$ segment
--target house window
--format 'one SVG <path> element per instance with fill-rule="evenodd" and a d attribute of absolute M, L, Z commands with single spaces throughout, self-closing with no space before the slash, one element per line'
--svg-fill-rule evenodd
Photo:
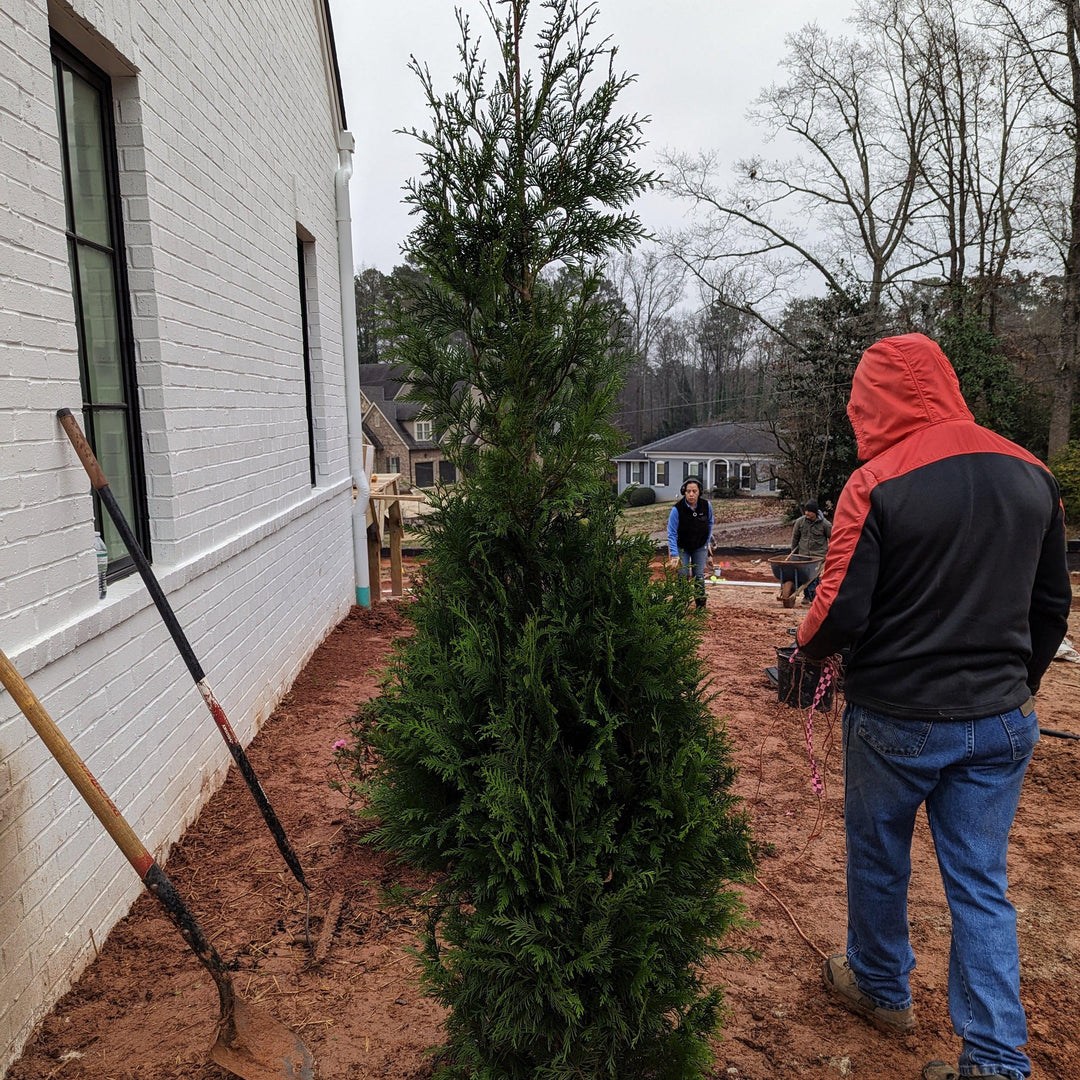
<path fill-rule="evenodd" d="M 112 112 L 112 89 L 109 77 L 54 37 L 53 68 L 65 198 L 67 244 L 77 332 L 83 416 L 86 434 L 115 496 L 144 553 L 149 557 L 149 530 L 142 460 L 130 308 L 127 287 Z M 111 581 L 133 569 L 133 562 L 114 524 L 94 497 L 94 518 L 109 553 L 108 577 Z"/>
<path fill-rule="evenodd" d="M 396 456 L 386 458 L 386 471 L 390 474 L 400 473 L 400 458 Z"/>
<path fill-rule="evenodd" d="M 668 483 L 668 469 L 669 463 L 666 461 L 657 461 L 655 464 L 655 484 L 658 486 L 666 486 Z"/>
<path fill-rule="evenodd" d="M 445 460 L 440 460 L 439 465 L 439 480 L 443 483 L 451 483 L 455 482 L 456 478 L 455 468 L 452 462 Z"/>
<path fill-rule="evenodd" d="M 307 285 L 311 244 L 307 244 L 298 236 L 297 241 L 297 252 L 299 276 L 299 297 L 302 339 L 302 350 L 307 428 L 307 438 L 310 482 L 313 488 L 316 484 L 316 471 L 310 347 L 309 314 L 308 308 Z"/>
<path fill-rule="evenodd" d="M 768 488 L 770 492 L 775 492 L 777 488 L 777 479 L 775 475 L 771 475 L 769 479 L 769 484 Z"/>
<path fill-rule="evenodd" d="M 635 484 L 644 484 L 645 480 L 645 462 L 630 462 L 630 483 Z"/>
<path fill-rule="evenodd" d="M 432 441 L 433 435 L 433 422 L 430 420 L 419 420 L 415 422 L 415 436 L 418 442 Z"/>
<path fill-rule="evenodd" d="M 434 484 L 434 462 L 429 461 L 425 462 L 417 462 L 415 467 L 416 485 L 422 488 L 432 487 Z"/>
<path fill-rule="evenodd" d="M 753 485 L 752 465 L 748 463 L 743 463 L 740 467 L 740 489 L 752 489 Z"/>

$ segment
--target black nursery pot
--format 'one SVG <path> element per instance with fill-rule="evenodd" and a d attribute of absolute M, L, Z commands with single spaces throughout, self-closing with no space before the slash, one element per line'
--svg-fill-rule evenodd
<path fill-rule="evenodd" d="M 822 670 L 820 665 L 805 659 L 800 655 L 791 660 L 796 651 L 796 645 L 776 647 L 777 659 L 778 689 L 779 701 L 790 706 L 805 709 L 812 705 Z M 832 707 L 833 687 L 831 681 L 817 707 L 824 710 Z"/>

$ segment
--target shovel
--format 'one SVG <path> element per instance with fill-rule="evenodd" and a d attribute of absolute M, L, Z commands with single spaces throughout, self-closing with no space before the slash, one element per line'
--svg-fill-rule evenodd
<path fill-rule="evenodd" d="M 285 834 L 284 830 L 222 708 L 208 685 L 205 674 L 164 593 L 109 486 L 102 468 L 71 411 L 62 408 L 57 415 L 104 506 L 108 511 L 136 566 L 162 618 L 214 720 L 288 867 L 309 899 L 309 888 L 301 865 Z"/>
<path fill-rule="evenodd" d="M 168 916 L 214 980 L 219 993 L 220 1014 L 217 1038 L 209 1057 L 222 1068 L 246 1080 L 316 1080 L 315 1061 L 300 1039 L 266 1012 L 236 996 L 228 969 L 159 865 L 154 860 L 4 653 L 0 650 L 0 681 L 138 874 L 149 891 L 161 902 Z"/>

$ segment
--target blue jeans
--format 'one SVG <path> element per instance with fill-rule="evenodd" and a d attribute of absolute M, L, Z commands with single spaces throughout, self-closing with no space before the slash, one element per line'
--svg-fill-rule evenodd
<path fill-rule="evenodd" d="M 684 577 L 689 573 L 694 580 L 694 586 L 695 598 L 699 604 L 704 603 L 705 597 L 704 571 L 708 552 L 708 544 L 691 551 L 679 548 L 680 567 L 679 574 Z"/>
<path fill-rule="evenodd" d="M 963 1040 L 959 1072 L 1001 1073 L 1018 1080 L 1030 1074 L 1030 1060 L 1016 1048 L 1027 1041 L 1026 1019 L 1019 997 L 1019 960 L 1015 910 L 1007 898 L 1006 860 L 1009 834 L 1019 801 L 1024 772 L 1039 736 L 1036 714 L 1022 715 L 1021 709 L 976 720 L 933 721 L 892 718 L 849 703 L 843 719 L 848 908 L 847 958 L 860 989 L 883 1007 L 901 1009 L 911 1005 L 909 975 L 916 965 L 908 934 L 907 897 L 911 869 L 910 850 L 917 809 L 924 802 L 952 920 L 948 984 L 949 1009 L 955 1033 Z"/>

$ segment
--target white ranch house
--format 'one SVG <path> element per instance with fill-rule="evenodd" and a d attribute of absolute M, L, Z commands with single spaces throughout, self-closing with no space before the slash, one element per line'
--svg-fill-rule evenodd
<path fill-rule="evenodd" d="M 736 488 L 743 494 L 755 496 L 778 494 L 779 447 L 767 423 L 728 422 L 687 429 L 635 449 L 613 459 L 616 466 L 619 493 L 634 485 L 649 486 L 655 489 L 659 502 L 677 499 L 684 478 L 693 475 L 703 478 L 707 494 L 714 489 Z"/>
<path fill-rule="evenodd" d="M 354 141 L 346 126 L 328 6 L 326 1 L 16 0 L 0 15 L 0 173 L 5 209 L 0 222 L 0 645 L 154 857 L 160 860 L 224 779 L 231 757 L 115 528 L 91 495 L 90 483 L 55 415 L 67 407 L 80 422 L 241 743 L 249 743 L 321 640 L 368 591 L 364 525 L 368 488 L 363 471 L 348 188 Z M 12 701 L 0 691 L 0 1076 L 142 890 L 142 883 Z M 99 598 L 94 532 L 107 549 L 107 594 Z"/>

